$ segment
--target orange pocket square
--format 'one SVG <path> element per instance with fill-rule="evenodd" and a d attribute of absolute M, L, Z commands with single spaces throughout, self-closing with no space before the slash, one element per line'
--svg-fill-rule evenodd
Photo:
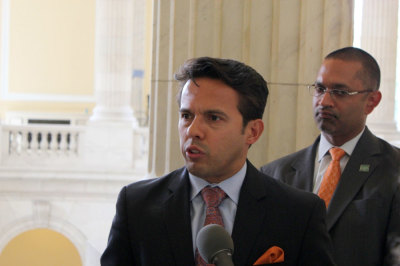
<path fill-rule="evenodd" d="M 284 252 L 281 248 L 277 246 L 274 246 L 270 248 L 259 258 L 257 260 L 253 265 L 259 265 L 276 263 L 285 261 L 284 260 Z"/>

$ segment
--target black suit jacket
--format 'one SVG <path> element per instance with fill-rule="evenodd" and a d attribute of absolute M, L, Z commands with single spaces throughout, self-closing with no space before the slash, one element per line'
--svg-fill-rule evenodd
<path fill-rule="evenodd" d="M 235 265 L 251 265 L 267 250 L 273 246 L 281 247 L 284 251 L 286 261 L 275 265 L 332 265 L 331 245 L 325 222 L 325 209 L 322 201 L 315 195 L 292 188 L 261 173 L 248 162 L 247 172 L 241 190 L 232 235 L 235 248 L 233 259 Z M 194 257 L 192 243 L 190 212 L 190 201 L 189 197 L 190 183 L 187 170 L 182 168 L 163 177 L 151 180 L 145 180 L 124 187 L 119 195 L 116 208 L 116 214 L 112 224 L 107 247 L 102 256 L 101 265 L 180 265 L 185 266 L 194 265 Z"/>
<path fill-rule="evenodd" d="M 400 150 L 375 136 L 366 128 L 355 148 L 345 168 L 327 211 L 327 226 L 333 242 L 335 262 L 339 265 L 383 265 L 389 261 L 389 254 L 388 243 L 393 236 L 400 236 L 400 197 L 399 182 Z M 292 186 L 311 192 L 313 188 L 314 162 L 319 141 L 319 137 L 313 145 L 263 166 L 261 171 Z"/>

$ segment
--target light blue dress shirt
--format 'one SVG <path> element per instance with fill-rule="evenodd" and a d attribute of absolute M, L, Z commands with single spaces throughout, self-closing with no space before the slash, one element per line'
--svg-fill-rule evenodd
<path fill-rule="evenodd" d="M 191 186 L 190 198 L 191 202 L 191 207 L 190 211 L 191 217 L 192 239 L 193 243 L 193 250 L 195 253 L 196 247 L 196 239 L 198 231 L 204 226 L 206 206 L 200 192 L 205 186 L 209 185 L 212 187 L 218 186 L 226 193 L 227 197 L 220 203 L 219 209 L 224 222 L 224 227 L 229 234 L 232 234 L 233 226 L 236 213 L 240 190 L 246 174 L 247 166 L 246 162 L 241 169 L 233 176 L 217 184 L 211 184 L 204 180 L 189 173 L 189 177 Z"/>

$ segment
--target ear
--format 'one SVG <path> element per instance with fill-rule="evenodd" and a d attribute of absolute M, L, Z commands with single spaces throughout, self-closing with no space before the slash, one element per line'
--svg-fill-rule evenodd
<path fill-rule="evenodd" d="M 370 114 L 379 103 L 381 99 L 382 95 L 380 91 L 374 91 L 370 93 L 367 100 L 367 103 L 365 107 L 365 113 L 366 115 Z"/>
<path fill-rule="evenodd" d="M 250 145 L 254 143 L 258 140 L 262 133 L 264 129 L 264 124 L 262 120 L 260 119 L 256 119 L 248 122 L 248 123 L 245 130 L 246 138 L 246 143 Z"/>

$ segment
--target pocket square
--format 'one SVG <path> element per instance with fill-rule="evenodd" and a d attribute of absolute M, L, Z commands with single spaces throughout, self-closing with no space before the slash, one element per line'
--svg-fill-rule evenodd
<path fill-rule="evenodd" d="M 253 265 L 273 264 L 274 263 L 283 262 L 284 260 L 284 252 L 281 248 L 277 246 L 274 246 L 270 248 L 259 258 L 257 260 Z"/>

